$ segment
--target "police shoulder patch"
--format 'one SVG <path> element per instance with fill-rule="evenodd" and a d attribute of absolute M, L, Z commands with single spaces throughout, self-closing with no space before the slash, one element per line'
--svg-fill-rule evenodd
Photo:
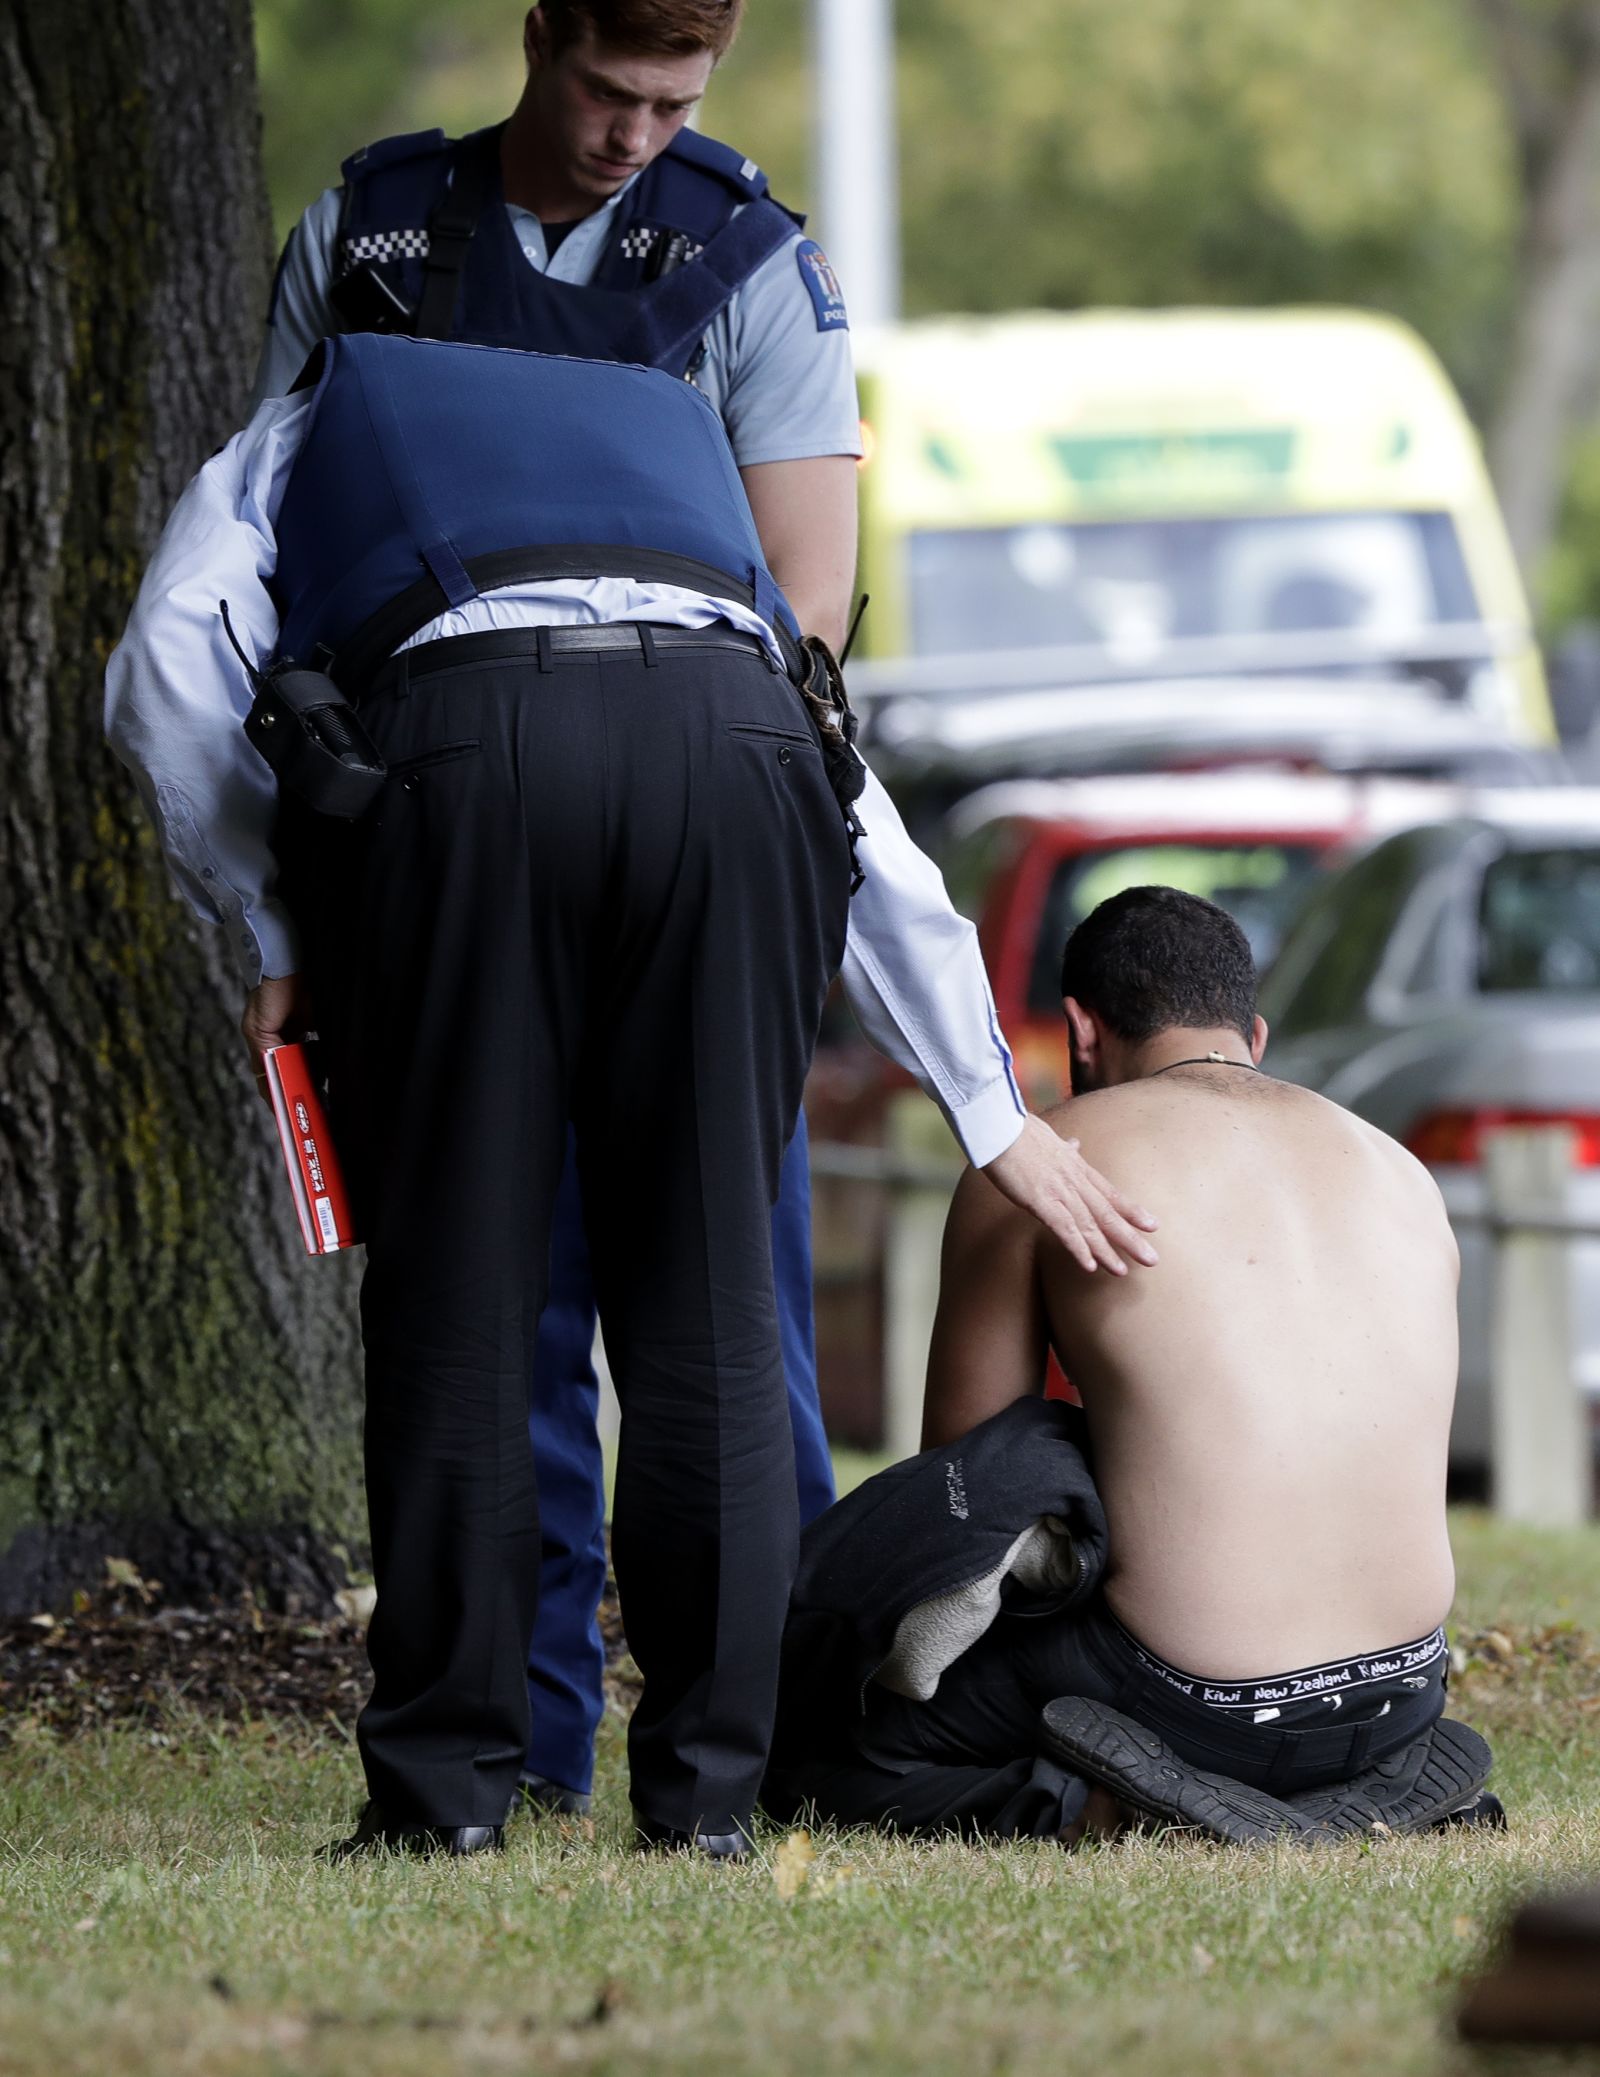
<path fill-rule="evenodd" d="M 815 311 L 817 331 L 822 332 L 848 328 L 848 316 L 838 277 L 823 251 L 815 241 L 806 238 L 797 245 L 796 256 L 800 274 Z"/>

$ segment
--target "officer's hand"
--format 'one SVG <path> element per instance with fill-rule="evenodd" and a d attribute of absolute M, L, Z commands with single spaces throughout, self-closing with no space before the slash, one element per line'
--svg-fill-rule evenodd
<path fill-rule="evenodd" d="M 311 1004 L 305 976 L 294 974 L 282 977 L 264 978 L 249 994 L 240 1027 L 249 1052 L 252 1070 L 262 1100 L 270 1100 L 261 1056 L 265 1049 L 300 1039 L 312 1028 Z"/>
<path fill-rule="evenodd" d="M 1124 1255 L 1145 1266 L 1153 1266 L 1160 1258 L 1143 1233 L 1157 1229 L 1157 1220 L 1149 1213 L 1123 1196 L 1082 1157 L 1077 1139 L 1061 1139 L 1042 1119 L 1029 1115 L 1019 1138 L 981 1171 L 1009 1200 L 1038 1219 L 1086 1272 L 1100 1266 L 1119 1276 L 1128 1273 Z"/>

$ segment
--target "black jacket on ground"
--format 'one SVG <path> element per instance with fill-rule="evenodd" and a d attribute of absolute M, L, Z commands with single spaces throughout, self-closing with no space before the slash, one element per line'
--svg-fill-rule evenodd
<path fill-rule="evenodd" d="M 1087 1459 L 1087 1432 L 1082 1412 L 1063 1403 L 1027 1398 L 1008 1407 L 948 1447 L 929 1450 L 883 1470 L 835 1504 L 805 1530 L 784 1638 L 774 1761 L 794 1761 L 846 1749 L 861 1714 L 863 1690 L 890 1653 L 902 1620 L 919 1605 L 967 1586 L 1001 1566 L 1019 1537 L 1042 1517 L 1055 1517 L 1070 1535 L 1077 1562 L 1071 1586 L 1044 1606 L 1066 1609 L 1088 1600 L 1105 1571 L 1107 1525 Z"/>

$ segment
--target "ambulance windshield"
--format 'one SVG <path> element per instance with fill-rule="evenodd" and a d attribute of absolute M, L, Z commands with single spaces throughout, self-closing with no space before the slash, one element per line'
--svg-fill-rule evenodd
<path fill-rule="evenodd" d="M 1156 663 L 1167 644 L 1192 638 L 1355 633 L 1400 639 L 1421 629 L 1478 618 L 1478 611 L 1453 523 L 1445 514 L 1377 512 L 1123 521 L 917 531 L 909 539 L 913 647 L 919 655 L 943 655 L 1062 645 L 1100 647 L 1120 665 Z"/>

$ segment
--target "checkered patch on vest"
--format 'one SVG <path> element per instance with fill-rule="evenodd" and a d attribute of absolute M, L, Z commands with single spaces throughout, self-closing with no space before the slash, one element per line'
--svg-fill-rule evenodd
<path fill-rule="evenodd" d="M 649 254 L 659 235 L 656 229 L 646 226 L 635 226 L 626 232 L 620 242 L 620 250 L 623 257 L 630 260 L 642 259 Z"/>
<path fill-rule="evenodd" d="M 344 271 L 371 262 L 382 263 L 398 259 L 425 258 L 430 250 L 429 231 L 424 227 L 351 235 L 342 240 L 341 248 Z"/>

